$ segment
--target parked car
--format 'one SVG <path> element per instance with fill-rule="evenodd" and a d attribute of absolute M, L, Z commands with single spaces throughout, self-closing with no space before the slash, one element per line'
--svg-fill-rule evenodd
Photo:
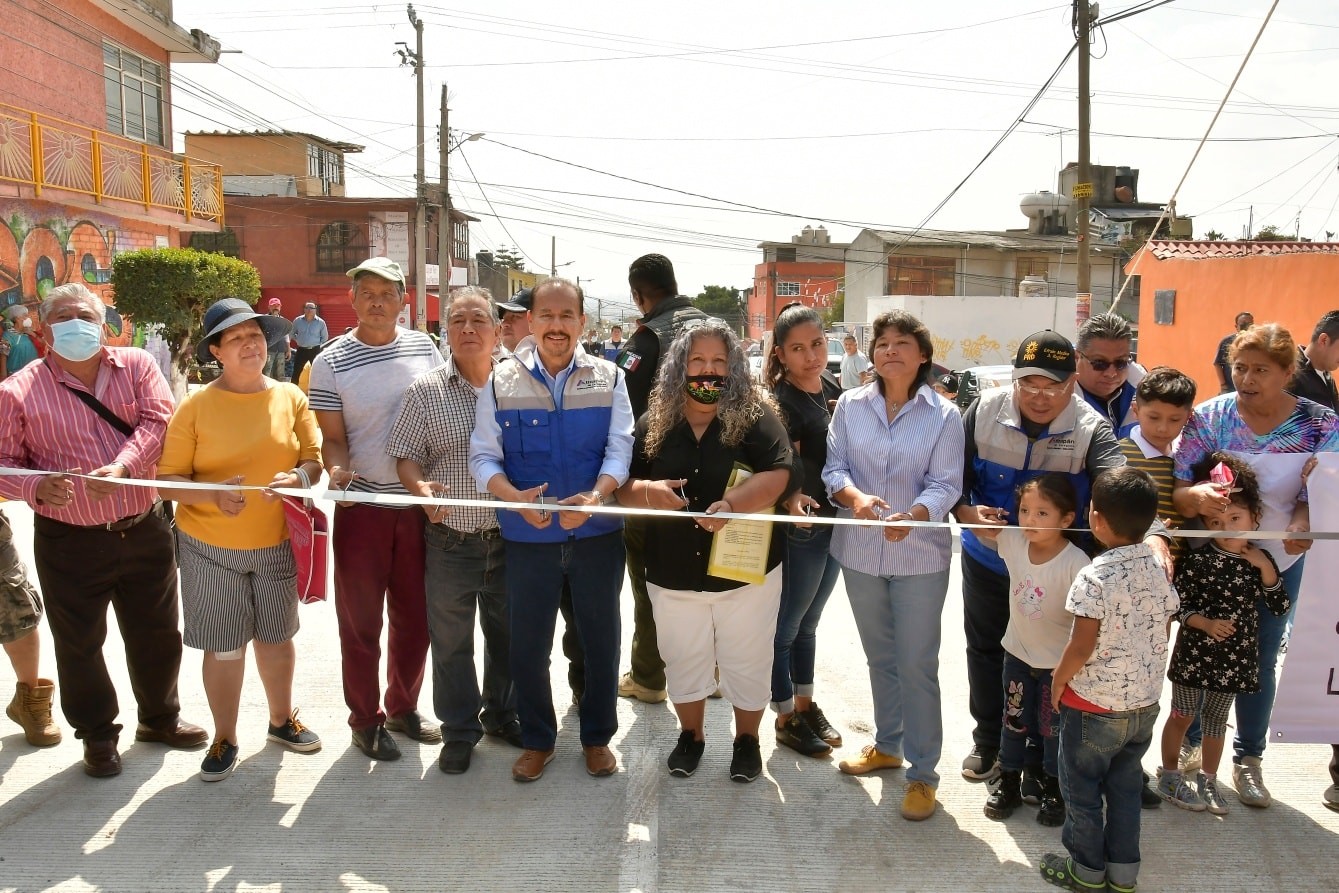
<path fill-rule="evenodd" d="M 835 376 L 840 377 L 841 365 L 842 360 L 845 355 L 845 351 L 842 338 L 829 336 L 827 339 L 827 351 L 828 355 L 827 366 L 827 370 Z"/>
<path fill-rule="evenodd" d="M 984 391 L 996 387 L 1009 385 L 1012 381 L 1013 366 L 1005 364 L 972 367 L 958 372 L 958 384 L 956 402 L 959 407 L 964 410 Z"/>

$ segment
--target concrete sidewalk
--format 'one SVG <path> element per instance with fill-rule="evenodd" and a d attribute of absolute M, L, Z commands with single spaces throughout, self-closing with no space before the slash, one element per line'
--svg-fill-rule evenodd
<path fill-rule="evenodd" d="M 106 651 L 122 700 L 124 774 L 111 780 L 88 779 L 80 768 L 81 747 L 66 726 L 63 744 L 40 752 L 27 746 L 16 726 L 0 718 L 0 890 L 139 891 L 440 891 L 444 890 L 699 891 L 1047 890 L 1035 867 L 1042 853 L 1059 849 L 1059 830 L 1038 826 L 1028 806 L 1004 824 L 983 817 L 984 787 L 961 779 L 957 766 L 971 745 L 957 567 L 943 620 L 941 662 L 945 731 L 939 813 L 926 823 L 906 823 L 898 814 L 904 784 L 900 771 L 858 779 L 838 774 L 835 761 L 871 742 L 869 680 L 847 601 L 839 587 L 820 626 L 818 701 L 845 736 L 846 746 L 830 759 L 808 759 L 776 746 L 764 731 L 765 776 L 748 786 L 727 779 L 731 740 L 729 704 L 709 701 L 707 755 L 693 779 L 671 779 L 663 765 L 678 733 L 669 707 L 620 700 L 619 773 L 603 780 L 586 776 L 571 710 L 563 716 L 557 757 L 537 784 L 513 783 L 509 769 L 518 752 L 490 738 L 480 744 L 468 774 L 448 777 L 436 769 L 437 748 L 401 741 L 406 756 L 397 763 L 374 764 L 351 747 L 340 685 L 338 640 L 332 605 L 303 606 L 295 696 L 303 719 L 325 739 L 322 752 L 301 756 L 265 743 L 266 711 L 258 678 L 250 671 L 242 707 L 241 764 L 231 779 L 206 785 L 196 775 L 202 754 L 133 742 L 134 710 L 119 640 L 113 629 Z M 1229 793 L 1231 813 L 1222 819 L 1163 806 L 1143 813 L 1143 891 L 1335 890 L 1338 815 L 1321 806 L 1329 747 L 1276 744 L 1268 752 L 1265 778 L 1276 800 L 1269 810 L 1247 810 Z M 183 717 L 210 728 L 197 652 L 186 651 L 181 678 Z M 24 557 L 30 557 L 31 511 L 5 504 Z M 560 653 L 554 654 L 555 704 L 569 703 Z M 44 674 L 55 675 L 50 638 L 44 626 Z M 631 632 L 631 597 L 624 591 L 625 655 Z M 7 702 L 13 677 L 6 665 L 0 677 Z M 430 715 L 431 692 L 424 686 L 424 714 Z"/>

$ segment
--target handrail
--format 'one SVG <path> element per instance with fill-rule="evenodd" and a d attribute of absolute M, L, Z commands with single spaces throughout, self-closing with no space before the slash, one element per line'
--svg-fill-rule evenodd
<path fill-rule="evenodd" d="M 59 201 L 59 196 L 44 193 L 66 191 L 88 196 L 98 203 L 127 202 L 142 206 L 146 212 L 158 208 L 179 214 L 186 220 L 223 224 L 222 170 L 219 165 L 170 152 L 159 147 L 41 113 L 0 103 L 0 180 L 32 186 L 35 196 Z"/>

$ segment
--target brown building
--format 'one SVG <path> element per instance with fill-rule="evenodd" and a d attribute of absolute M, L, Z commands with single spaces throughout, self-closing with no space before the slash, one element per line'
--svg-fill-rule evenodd
<path fill-rule="evenodd" d="M 110 282 L 111 259 L 121 251 L 179 245 L 185 232 L 218 232 L 223 210 L 221 171 L 216 165 L 172 153 L 170 66 L 189 62 L 216 63 L 220 44 L 199 30 L 187 30 L 173 21 L 171 0 L 75 0 L 59 4 L 38 0 L 0 0 L 0 227 L 0 309 L 20 302 L 33 307 L 53 286 L 81 281 L 111 303 Z M 129 343 L 116 316 L 108 322 L 113 343 Z"/>
<path fill-rule="evenodd" d="M 308 301 L 315 302 L 333 335 L 354 324 L 346 271 L 370 256 L 385 255 L 400 264 L 407 276 L 408 305 L 412 307 L 415 288 L 414 198 L 349 198 L 345 193 L 345 154 L 361 151 L 363 147 L 302 133 L 265 131 L 250 133 L 186 133 L 186 151 L 214 160 L 222 167 L 228 225 L 218 234 L 199 234 L 190 240 L 189 246 L 242 258 L 258 268 L 264 300 L 279 297 L 285 317 L 294 318 Z M 467 280 L 469 257 L 468 223 L 476 218 L 453 209 L 450 246 L 452 281 L 460 285 Z M 437 206 L 429 204 L 426 237 L 427 264 L 437 266 Z M 440 318 L 436 294 L 429 292 L 427 318 L 430 327 Z M 429 184 L 429 196 L 437 192 L 436 184 Z"/>

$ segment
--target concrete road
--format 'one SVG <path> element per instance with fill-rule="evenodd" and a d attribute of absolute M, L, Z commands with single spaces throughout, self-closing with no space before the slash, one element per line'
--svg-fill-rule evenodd
<path fill-rule="evenodd" d="M 620 701 L 617 776 L 597 780 L 585 774 L 572 711 L 563 716 L 557 757 L 539 783 L 521 785 L 509 778 L 516 751 L 494 740 L 481 742 L 468 774 L 448 777 L 436 770 L 437 749 L 405 741 L 402 761 L 375 765 L 350 746 L 340 685 L 338 640 L 332 605 L 303 606 L 295 697 L 303 720 L 325 738 L 322 752 L 302 756 L 265 743 L 264 693 L 252 669 L 243 695 L 241 765 L 228 781 L 204 785 L 196 774 L 203 752 L 179 752 L 122 738 L 125 773 L 111 780 L 88 779 L 79 768 L 81 749 L 67 728 L 64 743 L 43 751 L 29 748 L 16 726 L 0 718 L 0 890 L 137 891 L 690 891 L 723 890 L 816 891 L 1044 890 L 1036 860 L 1059 845 L 1059 830 L 1040 827 L 1027 806 L 1004 824 L 983 817 L 984 787 L 961 779 L 957 766 L 971 745 L 957 568 L 943 622 L 941 669 L 946 737 L 939 813 L 926 823 L 907 823 L 897 814 L 904 786 L 900 771 L 859 779 L 838 774 L 835 761 L 871 741 L 870 693 L 862 652 L 844 593 L 834 593 L 820 628 L 818 701 L 845 734 L 846 746 L 831 758 L 805 759 L 763 737 L 765 774 L 750 786 L 729 782 L 729 704 L 709 701 L 707 754 L 693 779 L 671 779 L 663 764 L 678 734 L 669 706 Z M 1321 806 L 1329 747 L 1278 744 L 1269 748 L 1265 776 L 1276 802 L 1267 810 L 1246 809 L 1228 792 L 1232 811 L 1223 819 L 1163 807 L 1144 812 L 1142 889 L 1149 891 L 1278 891 L 1339 889 L 1339 815 Z M 180 679 L 185 718 L 211 726 L 200 680 L 200 654 L 188 650 Z M 122 722 L 134 729 L 134 707 L 114 627 L 105 652 L 122 696 Z M 5 505 L 25 556 L 30 554 L 31 514 L 25 506 Z M 568 704 L 560 653 L 554 653 L 555 703 Z M 631 597 L 624 591 L 624 653 L 630 636 Z M 50 638 L 45 636 L 43 672 L 54 676 Z M 12 678 L 7 667 L 0 674 L 6 700 Z M 425 686 L 422 711 L 430 716 L 431 691 Z"/>

